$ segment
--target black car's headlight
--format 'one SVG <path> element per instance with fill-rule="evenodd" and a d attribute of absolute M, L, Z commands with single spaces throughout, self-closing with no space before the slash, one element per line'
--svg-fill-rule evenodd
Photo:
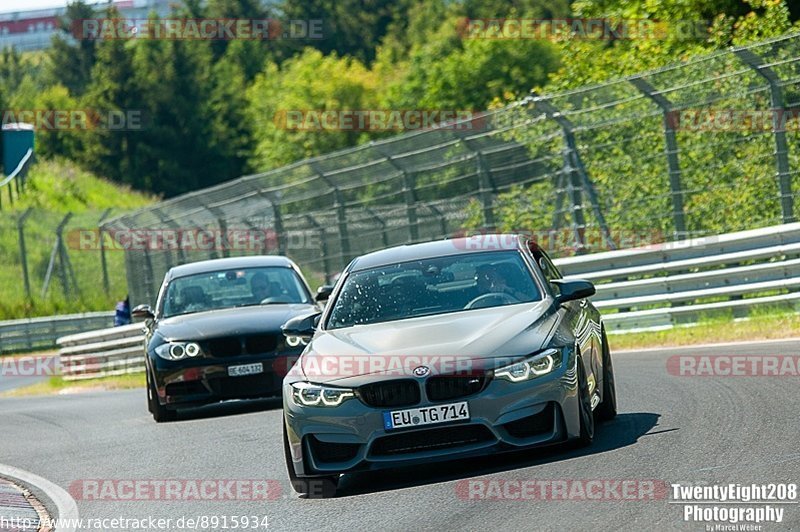
<path fill-rule="evenodd" d="M 560 350 L 552 348 L 536 354 L 526 359 L 516 363 L 496 369 L 494 372 L 495 377 L 507 380 L 511 382 L 520 382 L 529 380 L 546 375 L 561 367 L 562 361 L 562 354 Z"/>
<path fill-rule="evenodd" d="M 355 397 L 353 390 L 346 388 L 336 388 L 308 383 L 309 382 L 297 382 L 291 384 L 292 388 L 292 398 L 296 405 L 303 406 L 334 407 L 338 406 L 344 401 Z"/>
<path fill-rule="evenodd" d="M 167 360 L 180 360 L 186 358 L 194 358 L 201 354 L 201 348 L 196 342 L 168 342 L 155 348 L 155 352 L 158 356 Z"/>

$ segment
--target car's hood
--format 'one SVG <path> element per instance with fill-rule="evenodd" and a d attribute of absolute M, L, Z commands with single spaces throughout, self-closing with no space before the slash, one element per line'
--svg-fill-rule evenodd
<path fill-rule="evenodd" d="M 166 340 L 172 341 L 200 340 L 224 336 L 234 336 L 258 333 L 266 331 L 280 331 L 280 328 L 289 318 L 314 311 L 317 307 L 307 304 L 271 304 L 232 308 L 188 314 L 159 320 L 157 324 L 157 333 Z"/>
<path fill-rule="evenodd" d="M 357 386 L 366 381 L 355 377 L 370 375 L 375 378 L 411 375 L 414 368 L 421 365 L 429 366 L 433 373 L 445 373 L 479 369 L 493 363 L 495 358 L 512 359 L 532 353 L 542 348 L 550 338 L 557 320 L 557 314 L 552 311 L 552 299 L 538 302 L 504 306 L 337 329 L 319 332 L 301 357 L 301 368 L 305 379 L 320 383 L 337 381 L 338 385 Z"/>

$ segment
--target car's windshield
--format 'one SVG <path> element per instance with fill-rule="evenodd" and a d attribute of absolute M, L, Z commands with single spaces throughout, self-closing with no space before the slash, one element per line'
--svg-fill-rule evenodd
<path fill-rule="evenodd" d="M 309 303 L 310 299 L 307 290 L 294 270 L 286 267 L 257 267 L 216 271 L 176 278 L 169 283 L 162 301 L 163 308 L 162 317 L 167 317 L 198 312 L 235 307 L 265 304 L 294 303 Z"/>
<path fill-rule="evenodd" d="M 332 329 L 408 318 L 535 301 L 541 299 L 540 291 L 517 250 L 463 254 L 401 263 L 353 273 L 347 277 L 330 313 L 328 328 Z"/>

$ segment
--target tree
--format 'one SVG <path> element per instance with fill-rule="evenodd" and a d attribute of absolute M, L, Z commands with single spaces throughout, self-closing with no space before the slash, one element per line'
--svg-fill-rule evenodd
<path fill-rule="evenodd" d="M 341 58 L 334 54 L 325 56 L 319 51 L 309 48 L 299 56 L 285 62 L 280 68 L 275 63 L 269 63 L 248 90 L 249 115 L 253 125 L 256 147 L 251 159 L 253 169 L 263 170 L 288 164 L 302 158 L 321 154 L 354 145 L 361 139 L 368 137 L 356 128 L 348 129 L 334 129 L 318 127 L 314 119 L 323 111 L 356 110 L 375 108 L 376 78 L 358 59 Z M 287 113 L 293 111 L 299 112 L 303 116 L 298 123 L 293 123 Z"/>
<path fill-rule="evenodd" d="M 52 44 L 47 52 L 49 59 L 49 76 L 51 83 L 64 85 L 74 97 L 83 95 L 91 80 L 96 54 L 96 41 L 92 39 L 80 39 L 79 33 L 77 43 L 73 44 L 64 37 L 74 35 L 73 26 L 82 20 L 89 19 L 95 16 L 94 8 L 85 3 L 84 0 L 77 0 L 67 5 L 66 16 L 61 20 L 60 33 L 53 37 Z"/>
<path fill-rule="evenodd" d="M 81 157 L 85 165 L 96 173 L 122 183 L 126 183 L 137 187 L 141 186 L 136 166 L 136 150 L 139 132 L 128 128 L 131 124 L 126 125 L 121 129 L 116 129 L 116 125 L 108 122 L 109 118 L 142 111 L 142 103 L 133 65 L 133 53 L 128 41 L 121 39 L 102 40 L 97 48 L 96 61 L 91 73 L 91 82 L 83 99 L 85 107 L 97 113 L 99 122 L 94 129 L 87 133 L 84 152 Z M 107 18 L 119 18 L 119 12 L 112 7 L 107 10 Z"/>

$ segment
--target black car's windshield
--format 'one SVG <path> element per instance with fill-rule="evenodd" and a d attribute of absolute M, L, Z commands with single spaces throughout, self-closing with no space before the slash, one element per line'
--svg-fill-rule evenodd
<path fill-rule="evenodd" d="M 514 304 L 541 300 L 541 293 L 517 250 L 465 254 L 401 263 L 353 273 L 349 275 L 331 311 L 328 323 L 330 329 L 481 308 Z"/>
<path fill-rule="evenodd" d="M 306 288 L 294 270 L 286 267 L 256 267 L 210 272 L 177 278 L 170 282 L 164 295 L 162 317 L 167 317 L 211 310 L 253 305 L 287 303 L 309 303 L 310 299 Z"/>

